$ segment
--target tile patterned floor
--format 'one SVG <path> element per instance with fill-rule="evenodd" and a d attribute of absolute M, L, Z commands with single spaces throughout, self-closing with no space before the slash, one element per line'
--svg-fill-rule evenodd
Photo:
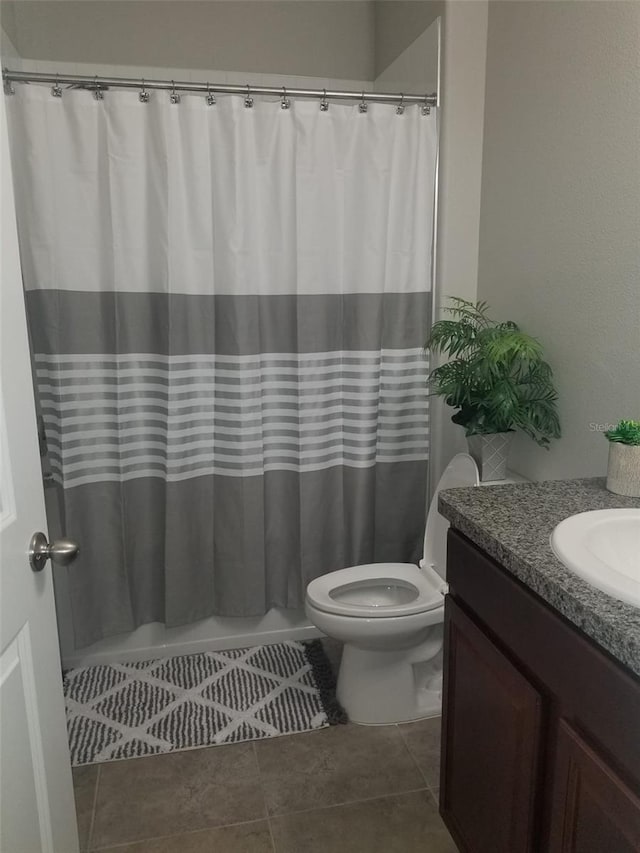
<path fill-rule="evenodd" d="M 395 726 L 375 727 L 344 726 L 261 741 L 202 749 L 76 768 L 74 773 L 81 851 L 111 851 L 115 853 L 419 853 L 455 853 L 456 849 L 437 812 L 440 718 Z"/>
<path fill-rule="evenodd" d="M 457 853 L 455 847 L 438 814 L 440 718 L 395 726 L 365 727 L 349 725 L 250 743 L 235 744 L 108 763 L 73 769 L 81 850 L 120 853 Z M 326 648 L 336 665 L 341 650 Z"/>

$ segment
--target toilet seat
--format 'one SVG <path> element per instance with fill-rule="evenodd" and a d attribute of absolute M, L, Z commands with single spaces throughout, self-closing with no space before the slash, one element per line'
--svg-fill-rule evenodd
<path fill-rule="evenodd" d="M 438 482 L 428 512 L 422 558 L 419 566 L 409 563 L 372 563 L 332 571 L 310 582 L 307 587 L 305 609 L 310 622 L 325 635 L 341 641 L 343 645 L 336 695 L 352 722 L 369 725 L 384 725 L 421 719 L 440 714 L 442 705 L 442 660 L 446 583 L 446 542 L 449 523 L 438 511 L 438 492 L 443 489 L 478 485 L 478 471 L 474 460 L 467 454 L 458 454 L 447 465 Z"/>
<path fill-rule="evenodd" d="M 420 570 L 415 564 L 401 563 L 375 563 L 341 569 L 315 579 L 307 586 L 307 603 L 318 610 L 328 613 L 356 618 L 376 618 L 405 616 L 428 611 L 442 606 L 445 586 L 439 575 L 428 567 Z"/>

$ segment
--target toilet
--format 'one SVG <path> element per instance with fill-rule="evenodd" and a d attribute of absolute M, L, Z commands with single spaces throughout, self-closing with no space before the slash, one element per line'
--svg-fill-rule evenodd
<path fill-rule="evenodd" d="M 479 485 L 478 468 L 470 455 L 462 453 L 455 456 L 442 474 L 429 509 L 425 532 L 423 558 L 418 565 L 403 563 L 378 563 L 355 566 L 331 572 L 312 581 L 306 591 L 305 610 L 310 621 L 325 634 L 345 643 L 338 679 L 337 696 L 352 723 L 379 725 L 410 721 L 440 714 L 441 708 L 443 635 L 447 530 L 450 524 L 437 511 L 438 493 L 441 489 Z"/>

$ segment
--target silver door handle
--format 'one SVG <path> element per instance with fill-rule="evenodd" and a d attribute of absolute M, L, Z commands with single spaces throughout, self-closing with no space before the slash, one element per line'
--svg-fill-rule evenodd
<path fill-rule="evenodd" d="M 71 563 L 76 557 L 79 552 L 78 544 L 73 540 L 65 538 L 59 539 L 49 544 L 44 533 L 40 532 L 36 532 L 32 537 L 29 548 L 29 560 L 31 568 L 35 572 L 41 572 L 49 558 L 58 565 L 65 566 Z"/>

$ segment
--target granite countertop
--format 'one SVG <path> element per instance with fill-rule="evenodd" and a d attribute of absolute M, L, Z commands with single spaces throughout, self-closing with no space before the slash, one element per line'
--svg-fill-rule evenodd
<path fill-rule="evenodd" d="M 621 507 L 640 507 L 640 499 L 614 495 L 606 490 L 604 477 L 451 489 L 439 493 L 438 508 L 453 526 L 500 563 L 512 574 L 620 662 L 640 677 L 640 609 L 620 601 L 595 588 L 565 567 L 553 554 L 549 539 L 552 530 L 564 518 L 585 511 Z"/>

